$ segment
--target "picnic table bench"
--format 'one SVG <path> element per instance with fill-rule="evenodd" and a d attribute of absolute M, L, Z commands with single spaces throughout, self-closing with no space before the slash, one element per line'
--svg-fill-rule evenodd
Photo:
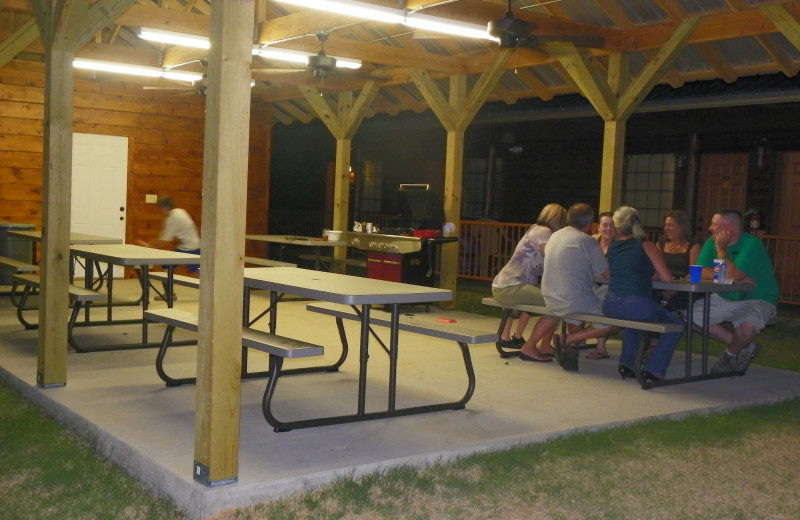
<path fill-rule="evenodd" d="M 435 411 L 463 409 L 474 393 L 475 385 L 475 375 L 468 345 L 492 343 L 498 339 L 496 333 L 489 328 L 493 325 L 475 323 L 476 318 L 485 322 L 486 317 L 474 314 L 456 311 L 443 310 L 437 311 L 400 314 L 398 325 L 399 330 L 436 338 L 454 341 L 458 344 L 463 358 L 467 381 L 466 391 L 460 399 L 451 402 L 411 407 L 400 410 L 394 410 L 396 414 L 409 414 Z M 347 350 L 347 340 L 342 320 L 361 321 L 361 313 L 358 307 L 334 303 L 321 302 L 308 304 L 305 308 L 312 312 L 335 317 L 343 348 Z M 370 313 L 369 332 L 391 358 L 396 361 L 397 352 L 393 352 L 371 327 L 392 327 L 389 315 L 383 316 L 378 312 Z"/>
<path fill-rule="evenodd" d="M 270 381 L 267 386 L 264 397 L 264 406 L 268 407 L 268 403 L 271 398 L 276 380 L 281 373 L 283 359 L 288 358 L 293 359 L 320 356 L 324 354 L 324 347 L 302 341 L 273 334 L 247 327 L 242 328 L 242 348 L 259 350 L 269 355 L 269 373 Z M 198 314 L 173 308 L 146 310 L 143 317 L 149 321 L 165 324 L 166 328 L 156 359 L 156 370 L 159 376 L 169 387 L 196 383 L 196 377 L 174 378 L 168 375 L 164 369 L 163 363 L 168 349 L 172 342 L 172 336 L 175 328 L 180 328 L 194 333 L 198 333 Z M 253 373 L 248 373 L 246 364 L 242 363 L 242 378 L 253 377 Z"/>
<path fill-rule="evenodd" d="M 68 342 L 77 352 L 84 352 L 74 340 L 73 336 L 73 332 L 81 306 L 87 302 L 106 300 L 106 296 L 91 289 L 70 284 L 68 290 L 69 300 L 74 304 L 68 325 Z M 20 285 L 24 286 L 17 308 L 17 316 L 19 321 L 24 325 L 27 330 L 38 328 L 38 324 L 29 323 L 22 314 L 25 309 L 25 303 L 32 290 L 40 288 L 40 276 L 36 274 L 18 274 L 14 276 L 14 281 Z"/>
<path fill-rule="evenodd" d="M 36 265 L 26 262 L 3 256 L 0 256 L 0 268 L 12 271 L 13 274 L 32 273 L 38 271 L 39 267 Z M 18 306 L 18 301 L 16 297 L 16 291 L 18 286 L 18 282 L 12 278 L 12 285 L 10 295 L 11 301 L 14 306 Z"/>
<path fill-rule="evenodd" d="M 562 331 L 566 331 L 566 320 L 570 320 L 594 323 L 623 328 L 633 329 L 660 334 L 672 332 L 683 332 L 684 326 L 680 324 L 650 322 L 612 318 L 602 315 L 577 313 L 562 316 L 558 316 L 543 306 L 523 304 L 512 304 L 499 302 L 493 298 L 483 298 L 481 302 L 485 305 L 503 308 L 504 312 L 498 331 L 498 335 L 502 332 L 505 322 L 513 310 L 555 318 L 562 321 Z M 644 353 L 649 347 L 649 339 L 647 335 L 643 335 L 641 343 L 638 348 L 636 357 L 635 368 L 636 379 L 644 389 L 686 382 L 686 378 L 672 379 L 664 379 L 657 381 L 646 381 L 642 373 L 642 364 Z M 502 357 L 508 357 L 515 354 L 502 348 L 498 343 L 496 347 Z"/>

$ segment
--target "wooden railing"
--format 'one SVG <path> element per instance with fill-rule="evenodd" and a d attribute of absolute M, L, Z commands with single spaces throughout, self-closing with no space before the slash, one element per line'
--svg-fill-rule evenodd
<path fill-rule="evenodd" d="M 459 252 L 458 277 L 468 279 L 491 281 L 510 258 L 518 242 L 531 225 L 526 223 L 505 223 L 490 221 L 461 221 L 459 228 Z M 773 261 L 773 265 L 781 290 L 779 302 L 800 305 L 800 238 L 769 235 L 761 236 Z M 321 211 L 274 210 L 270 212 L 270 234 L 293 234 L 309 236 L 318 236 L 323 226 L 323 216 Z M 372 213 L 356 213 L 354 220 L 373 222 L 380 227 L 385 227 L 392 216 Z M 658 240 L 660 229 L 648 229 L 647 233 L 650 240 Z"/>
<path fill-rule="evenodd" d="M 481 280 L 491 280 L 507 262 L 510 258 L 517 244 L 531 224 L 524 224 L 504 223 L 488 221 L 461 221 L 459 237 L 459 267 L 458 277 Z"/>
<path fill-rule="evenodd" d="M 764 242 L 768 252 L 773 261 L 773 265 L 780 289 L 780 295 L 779 302 L 800 305 L 800 238 L 770 235 L 765 235 L 760 237 Z"/>

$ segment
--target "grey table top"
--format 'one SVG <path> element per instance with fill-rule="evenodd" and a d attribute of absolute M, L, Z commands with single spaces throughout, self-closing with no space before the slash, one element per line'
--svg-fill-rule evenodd
<path fill-rule="evenodd" d="M 266 268 L 244 268 L 244 282 L 247 287 L 275 291 L 320 300 L 351 305 L 421 303 L 453 300 L 453 291 L 442 289 L 360 277 L 291 267 L 268 267 Z"/>
<path fill-rule="evenodd" d="M 655 280 L 651 283 L 654 289 L 698 293 L 723 292 L 748 292 L 754 290 L 756 285 L 749 283 L 733 283 L 719 284 L 709 280 L 705 280 L 694 284 L 687 279 L 679 279 L 667 282 L 663 282 Z M 609 283 L 610 279 L 600 276 L 595 276 L 593 280 L 597 283 Z"/>
<path fill-rule="evenodd" d="M 347 242 L 341 240 L 337 241 L 330 241 L 301 236 L 289 235 L 263 235 L 249 234 L 244 236 L 248 240 L 258 241 L 288 245 L 294 245 L 316 247 L 324 247 L 347 246 Z"/>
<path fill-rule="evenodd" d="M 98 235 L 86 234 L 84 233 L 70 232 L 70 244 L 122 244 L 122 239 Z M 42 232 L 39 230 L 27 230 L 23 231 L 10 231 L 6 234 L 18 237 L 28 239 L 35 242 L 41 242 L 42 238 Z"/>
<path fill-rule="evenodd" d="M 751 283 L 729 283 L 721 284 L 710 281 L 702 281 L 694 284 L 687 279 L 680 279 L 667 282 L 653 281 L 653 288 L 661 290 L 667 290 L 700 293 L 714 292 L 718 293 L 727 292 L 748 292 L 755 289 L 755 285 Z"/>
<path fill-rule="evenodd" d="M 138 265 L 185 265 L 198 264 L 201 256 L 193 254 L 145 247 L 132 244 L 96 244 L 94 245 L 72 245 L 71 252 L 75 255 L 92 260 L 125 266 Z"/>

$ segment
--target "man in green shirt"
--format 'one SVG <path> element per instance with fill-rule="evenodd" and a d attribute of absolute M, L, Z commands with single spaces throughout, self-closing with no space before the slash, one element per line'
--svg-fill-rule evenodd
<path fill-rule="evenodd" d="M 754 290 L 747 292 L 729 292 L 710 295 L 709 336 L 728 344 L 726 349 L 711 369 L 712 374 L 746 370 L 761 348 L 755 340 L 757 335 L 776 314 L 779 287 L 775 277 L 771 260 L 761 240 L 750 234 L 742 231 L 742 216 L 737 210 L 725 209 L 714 214 L 709 229 L 712 234 L 705 243 L 698 257 L 698 264 L 703 266 L 703 279 L 712 280 L 714 275 L 714 259 L 723 259 L 727 267 L 729 280 L 735 283 L 745 282 L 755 284 Z M 702 325 L 703 311 L 702 306 L 696 306 L 693 318 L 695 324 Z M 734 327 L 733 333 L 720 324 L 725 321 L 731 322 Z"/>

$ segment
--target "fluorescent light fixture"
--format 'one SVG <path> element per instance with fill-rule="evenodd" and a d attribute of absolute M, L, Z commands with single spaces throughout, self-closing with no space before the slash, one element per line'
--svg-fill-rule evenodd
<path fill-rule="evenodd" d="M 314 53 L 297 51 L 267 47 L 253 47 L 253 54 L 261 56 L 265 58 L 284 61 L 306 65 L 309 57 L 317 55 Z M 336 66 L 342 68 L 359 69 L 362 65 L 361 60 L 342 58 L 335 56 L 329 56 L 336 59 Z"/>
<path fill-rule="evenodd" d="M 418 13 L 409 13 L 403 23 L 403 25 L 433 32 L 438 32 L 467 38 L 495 40 L 495 38 L 488 34 L 487 27 L 484 25 L 473 24 L 456 20 L 450 20 Z"/>
<path fill-rule="evenodd" d="M 172 70 L 166 70 L 161 68 L 133 65 L 89 59 L 77 58 L 73 60 L 73 67 L 78 69 L 98 71 L 157 78 L 162 77 L 168 79 L 192 82 L 199 81 L 204 76 L 200 73 Z"/>
<path fill-rule="evenodd" d="M 378 22 L 403 24 L 410 27 L 462 37 L 481 39 L 496 40 L 488 34 L 486 26 L 422 14 L 418 12 L 373 5 L 355 0 L 275 0 L 276 2 L 356 17 Z"/>
<path fill-rule="evenodd" d="M 201 49 L 210 49 L 210 39 L 206 36 L 194 35 L 156 29 L 141 27 L 139 37 L 146 40 L 183 46 Z"/>
<path fill-rule="evenodd" d="M 276 0 L 278 2 L 312 9 L 361 18 L 384 23 L 402 23 L 405 18 L 405 13 L 403 10 L 374 5 L 350 0 Z"/>
<path fill-rule="evenodd" d="M 203 78 L 203 74 L 195 72 L 172 70 L 163 70 L 162 76 L 166 79 L 189 82 L 193 83 L 199 81 Z"/>

